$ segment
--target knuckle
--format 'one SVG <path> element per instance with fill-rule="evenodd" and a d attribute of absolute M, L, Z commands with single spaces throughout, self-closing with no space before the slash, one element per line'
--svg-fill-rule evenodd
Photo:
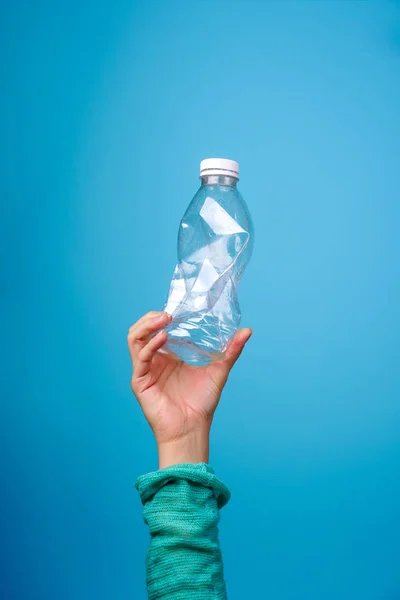
<path fill-rule="evenodd" d="M 134 332 L 130 330 L 128 333 L 127 337 L 128 345 L 130 346 L 135 342 L 136 338 Z"/>
<path fill-rule="evenodd" d="M 132 391 L 135 393 L 138 391 L 138 384 L 137 379 L 133 373 L 130 384 L 131 386 Z"/>

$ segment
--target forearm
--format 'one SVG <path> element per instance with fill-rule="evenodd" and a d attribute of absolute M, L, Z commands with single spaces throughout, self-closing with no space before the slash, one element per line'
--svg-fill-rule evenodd
<path fill-rule="evenodd" d="M 147 580 L 149 600 L 225 600 L 226 596 L 222 559 L 218 539 L 219 510 L 229 499 L 229 490 L 217 479 L 210 466 L 202 464 L 181 464 L 172 466 L 139 478 L 136 483 L 144 506 L 144 518 L 150 529 L 151 540 L 147 558 Z"/>
<path fill-rule="evenodd" d="M 166 442 L 161 441 L 157 443 L 158 448 L 159 466 L 159 470 L 177 464 L 189 464 L 208 463 L 209 457 L 209 426 L 205 424 L 201 427 L 198 427 L 195 431 L 177 440 L 173 440 Z"/>

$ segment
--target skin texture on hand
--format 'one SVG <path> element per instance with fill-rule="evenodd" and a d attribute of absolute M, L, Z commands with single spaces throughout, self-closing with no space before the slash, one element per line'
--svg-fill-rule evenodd
<path fill-rule="evenodd" d="M 132 361 L 133 371 L 131 387 L 156 438 L 159 456 L 159 469 L 174 464 L 208 462 L 209 444 L 209 433 L 214 413 L 230 371 L 253 332 L 247 328 L 237 331 L 229 347 L 223 360 L 213 362 L 205 366 L 192 366 L 157 351 L 167 342 L 167 334 L 163 329 L 153 337 L 149 337 L 170 322 L 171 316 L 164 312 L 151 311 L 141 318 L 130 328 L 128 335 L 128 345 Z"/>

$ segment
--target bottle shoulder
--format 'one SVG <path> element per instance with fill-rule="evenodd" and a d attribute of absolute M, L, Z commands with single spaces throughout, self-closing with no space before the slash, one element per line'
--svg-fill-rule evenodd
<path fill-rule="evenodd" d="M 231 186 L 215 186 L 207 185 L 199 188 L 188 207 L 183 218 L 190 216 L 198 215 L 201 217 L 211 213 L 217 214 L 223 219 L 225 213 L 235 220 L 248 231 L 253 230 L 251 216 L 247 205 L 238 188 Z"/>

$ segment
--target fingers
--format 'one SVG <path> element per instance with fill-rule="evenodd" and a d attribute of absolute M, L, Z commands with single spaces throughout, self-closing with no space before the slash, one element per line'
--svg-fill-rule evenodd
<path fill-rule="evenodd" d="M 130 329 L 128 335 L 128 345 L 132 360 L 136 358 L 141 346 L 145 343 L 148 337 L 162 327 L 169 323 L 172 318 L 168 313 L 151 311 L 138 320 Z"/>
<path fill-rule="evenodd" d="M 134 333 L 144 322 L 148 321 L 157 317 L 160 317 L 165 314 L 168 314 L 161 311 L 150 311 L 144 315 L 135 322 L 129 329 L 129 335 Z"/>
<path fill-rule="evenodd" d="M 150 371 L 151 367 L 151 363 L 154 356 L 159 349 L 164 345 L 167 340 L 167 334 L 165 330 L 162 330 L 149 341 L 140 351 L 135 362 L 134 369 L 134 377 L 139 378 L 144 377 Z"/>
<path fill-rule="evenodd" d="M 134 326 L 132 333 L 134 339 L 139 340 L 146 340 L 148 336 L 156 331 L 161 327 L 165 326 L 172 318 L 167 312 L 162 312 L 157 315 L 144 320 Z"/>
<path fill-rule="evenodd" d="M 249 328 L 244 328 L 237 331 L 233 339 L 226 352 L 226 355 L 224 361 L 229 367 L 229 370 L 233 366 L 239 357 L 245 345 L 250 338 L 252 334 L 252 330 Z"/>

